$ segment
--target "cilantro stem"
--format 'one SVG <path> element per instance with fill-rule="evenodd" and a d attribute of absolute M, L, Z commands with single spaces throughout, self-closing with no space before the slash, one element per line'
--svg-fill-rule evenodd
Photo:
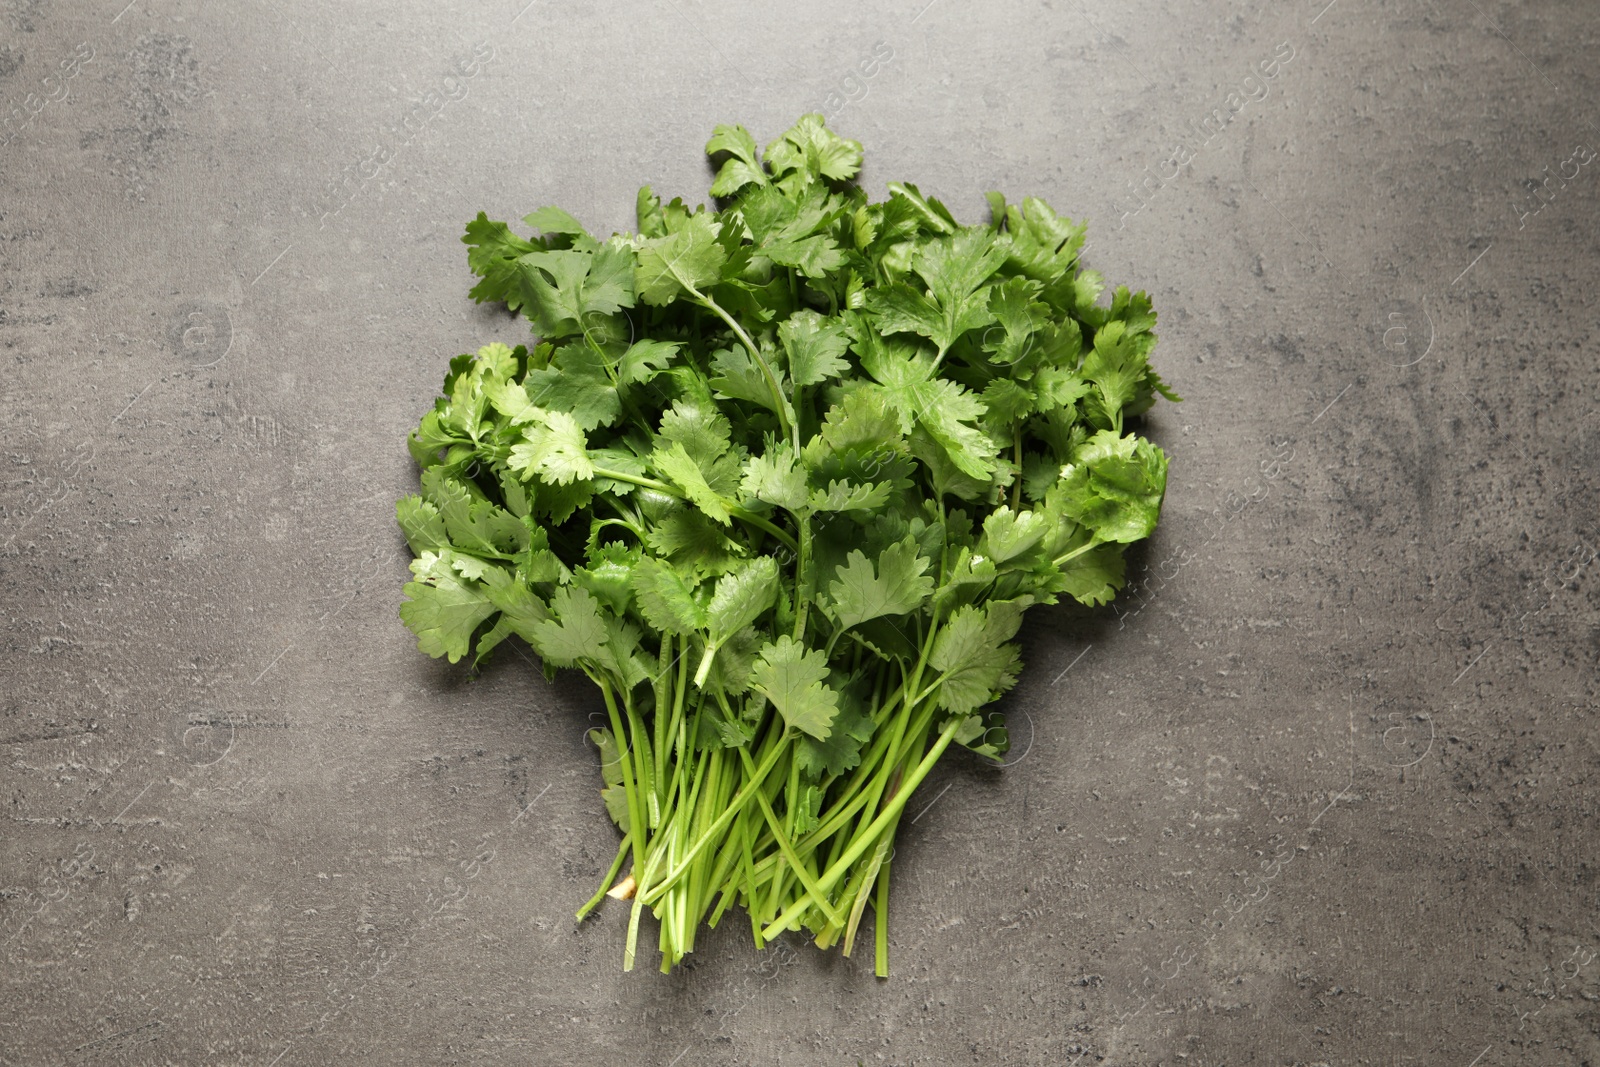
<path fill-rule="evenodd" d="M 819 908 L 835 923 L 842 921 L 840 916 L 827 900 L 823 891 L 808 872 L 789 839 L 763 791 L 757 789 L 755 797 L 780 849 L 795 873 L 813 896 Z M 741 759 L 748 773 L 754 773 L 755 767 L 746 750 L 740 749 Z"/>
<path fill-rule="evenodd" d="M 616 857 L 593 897 L 577 911 L 575 918 L 580 922 L 596 907 L 604 900 L 610 888 L 614 885 L 623 863 L 629 855 L 633 838 L 631 832 L 624 834 L 617 851 Z"/>
<path fill-rule="evenodd" d="M 877 897 L 874 903 L 875 953 L 875 975 L 880 978 L 889 977 L 888 912 L 891 857 L 885 859 L 878 875 Z"/>
<path fill-rule="evenodd" d="M 757 346 L 735 319 L 707 294 L 690 287 L 689 292 L 693 298 L 724 321 L 746 347 L 762 372 L 776 405 L 776 414 L 784 436 L 790 438 L 797 454 L 801 446 L 797 428 L 787 414 L 788 403 L 774 373 Z"/>
<path fill-rule="evenodd" d="M 683 876 L 689 865 L 705 847 L 746 805 L 785 751 L 792 736 L 787 726 L 759 766 L 754 769 L 727 808 L 698 839 L 679 863 L 650 888 L 647 903 L 653 903 Z"/>
<path fill-rule="evenodd" d="M 629 817 L 629 830 L 632 837 L 633 866 L 636 871 L 642 871 L 644 866 L 644 854 L 645 820 L 640 806 L 639 787 L 635 782 L 627 752 L 619 750 L 619 761 Z M 591 675 L 602 693 L 607 709 L 613 733 L 619 745 L 629 743 L 631 739 L 623 728 L 621 717 L 609 685 L 602 676 Z"/>
<path fill-rule="evenodd" d="M 814 584 L 812 549 L 812 534 L 809 514 L 798 518 L 797 574 L 795 596 L 795 622 L 793 636 L 795 641 L 803 641 L 805 633 Z M 831 658 L 833 650 L 831 640 L 825 654 L 827 658 Z"/>
<path fill-rule="evenodd" d="M 1104 543 L 1097 538 L 1092 538 L 1089 542 L 1054 559 L 1054 566 L 1058 568 L 1065 563 Z"/>
<path fill-rule="evenodd" d="M 831 888 L 865 852 L 902 811 L 913 792 L 931 770 L 962 724 L 962 716 L 952 716 L 926 754 L 900 786 L 893 798 L 841 857 L 816 879 L 817 886 L 824 893 Z M 814 904 L 823 904 L 809 892 L 796 900 L 762 931 L 764 937 L 770 939 L 788 928 L 799 915 Z"/>

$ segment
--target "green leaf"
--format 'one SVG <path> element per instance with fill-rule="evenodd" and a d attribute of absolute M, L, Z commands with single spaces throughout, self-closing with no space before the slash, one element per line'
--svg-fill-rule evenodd
<path fill-rule="evenodd" d="M 989 288 L 989 309 L 997 324 L 984 331 L 982 345 L 992 363 L 1008 366 L 1018 363 L 1027 355 L 1034 342 L 1034 334 L 1050 324 L 1051 308 L 1036 299 L 1042 287 L 1029 279 L 1013 277 Z"/>
<path fill-rule="evenodd" d="M 955 611 L 936 639 L 929 658 L 930 665 L 940 672 L 938 705 L 956 714 L 966 714 L 981 706 L 1014 684 L 1019 660 L 1016 646 L 1007 644 L 1017 631 L 1023 613 L 1032 598 L 1024 597 L 1016 600 L 991 602 L 984 607 L 964 606 Z"/>
<path fill-rule="evenodd" d="M 421 479 L 424 494 L 434 506 L 450 542 L 455 548 L 481 555 L 512 555 L 529 545 L 529 531 L 522 521 L 484 498 L 475 486 L 470 490 L 464 484 L 434 468 L 424 472 Z"/>
<path fill-rule="evenodd" d="M 553 205 L 538 209 L 524 217 L 523 221 L 535 231 L 547 235 L 557 235 L 565 246 L 592 253 L 599 247 L 599 243 L 591 236 L 577 219 L 565 210 Z"/>
<path fill-rule="evenodd" d="M 513 470 L 532 473 L 556 485 L 566 485 L 576 480 L 586 480 L 594 477 L 594 468 L 588 457 L 584 432 L 572 416 L 563 412 L 540 412 L 538 423 L 525 428 L 523 440 L 511 448 L 508 464 Z"/>
<path fill-rule="evenodd" d="M 683 443 L 674 443 L 670 449 L 657 449 L 651 456 L 650 462 L 659 471 L 684 491 L 689 500 L 714 520 L 725 525 L 731 521 L 728 503 L 712 488 L 698 463 L 687 452 Z"/>
<path fill-rule="evenodd" d="M 974 714 L 964 719 L 954 736 L 955 742 L 980 755 L 992 759 L 999 759 L 1009 749 L 1009 738 L 1004 725 L 1004 717 L 997 712 L 986 716 Z"/>
<path fill-rule="evenodd" d="M 634 253 L 628 244 L 613 239 L 592 252 L 573 250 L 536 251 L 525 254 L 517 261 L 523 309 L 533 323 L 535 331 L 548 340 L 583 333 L 587 315 L 609 315 L 634 304 L 633 282 Z"/>
<path fill-rule="evenodd" d="M 1019 205 L 1011 205 L 1005 212 L 1007 239 L 1001 245 L 1006 251 L 1006 265 L 1011 269 L 1043 282 L 1052 282 L 1073 269 L 1085 241 L 1086 227 L 1058 215 L 1041 199 L 1029 196 Z"/>
<path fill-rule="evenodd" d="M 741 563 L 718 580 L 706 613 L 707 629 L 714 644 L 718 645 L 754 622 L 774 604 L 778 589 L 778 570 L 775 560 L 762 556 Z"/>
<path fill-rule="evenodd" d="M 681 229 L 666 236 L 643 241 L 638 248 L 635 287 L 640 299 L 653 306 L 664 306 L 682 295 L 700 293 L 719 282 L 728 255 L 718 239 L 718 227 L 710 214 L 700 213 L 689 217 Z"/>
<path fill-rule="evenodd" d="M 722 397 L 742 400 L 776 411 L 776 401 L 765 377 L 747 350 L 742 345 L 729 349 L 720 349 L 713 356 L 710 367 L 718 373 L 708 383 Z"/>
<path fill-rule="evenodd" d="M 469 270 L 482 279 L 468 294 L 477 302 L 505 302 L 514 313 L 521 307 L 522 300 L 517 262 L 522 256 L 541 247 L 512 233 L 506 223 L 489 220 L 481 210 L 474 221 L 468 223 L 462 241 L 469 246 L 468 257 Z"/>
<path fill-rule="evenodd" d="M 650 677 L 650 671 L 639 652 L 640 633 L 637 627 L 613 615 L 605 614 L 601 616 L 606 635 L 604 644 L 590 651 L 588 655 L 595 665 L 609 674 L 615 686 L 626 693 Z"/>
<path fill-rule="evenodd" d="M 1098 545 L 1061 565 L 1047 564 L 1047 577 L 1052 584 L 1051 592 L 1064 592 L 1080 602 L 1090 606 L 1100 606 L 1111 601 L 1124 584 L 1125 560 L 1120 547 L 1114 543 Z"/>
<path fill-rule="evenodd" d="M 830 230 L 830 225 L 842 208 L 819 186 L 812 186 L 801 192 L 786 192 L 783 188 L 769 187 L 751 190 L 740 200 L 739 211 L 753 239 L 750 254 L 768 259 L 779 265 L 795 268 L 808 278 L 820 279 L 845 264 L 846 258 Z"/>
<path fill-rule="evenodd" d="M 640 187 L 636 196 L 636 222 L 640 235 L 648 238 L 664 236 L 667 232 L 664 214 L 659 197 L 655 195 L 649 184 Z"/>
<path fill-rule="evenodd" d="M 821 650 L 809 650 L 786 634 L 764 647 L 752 671 L 752 687 L 770 701 L 788 726 L 820 740 L 827 740 L 838 711 L 838 694 L 827 684 L 828 672 L 826 657 Z"/>
<path fill-rule="evenodd" d="M 632 576 L 632 586 L 641 614 L 652 627 L 660 632 L 681 635 L 697 633 L 707 626 L 706 610 L 695 595 L 695 584 L 688 581 L 679 569 L 650 558 L 644 558 L 635 566 Z"/>
<path fill-rule="evenodd" d="M 647 538 L 650 546 L 655 552 L 698 575 L 716 574 L 726 570 L 734 547 L 725 534 L 701 511 L 680 508 L 657 521 L 648 531 Z"/>
<path fill-rule="evenodd" d="M 829 483 L 827 490 L 813 489 L 807 499 L 810 510 L 818 512 L 836 512 L 880 509 L 888 503 L 893 488 L 888 482 L 863 484 L 834 480 Z"/>
<path fill-rule="evenodd" d="M 784 508 L 798 514 L 806 509 L 808 500 L 805 472 L 797 466 L 792 448 L 786 444 L 769 444 L 766 453 L 750 457 L 745 463 L 741 491 L 745 496 Z"/>
<path fill-rule="evenodd" d="M 728 637 L 715 651 L 712 667 L 704 682 L 704 688 L 709 692 L 720 692 L 728 696 L 739 696 L 749 691 L 751 675 L 756 656 L 763 643 L 762 634 L 754 627 L 748 627 Z M 751 739 L 746 736 L 744 744 Z"/>
<path fill-rule="evenodd" d="M 873 737 L 874 720 L 847 702 L 840 705 L 827 739 L 820 740 L 804 735 L 798 736 L 795 748 L 795 757 L 802 772 L 809 775 L 838 777 L 859 766 L 863 747 Z M 797 813 L 796 834 L 802 834 L 809 831 L 801 828 Z"/>
<path fill-rule="evenodd" d="M 796 313 L 778 327 L 778 334 L 788 355 L 790 376 L 797 386 L 810 386 L 841 375 L 848 370 L 848 365 L 842 358 L 850 343 L 842 322 L 807 309 Z"/>
<path fill-rule="evenodd" d="M 863 368 L 883 385 L 883 397 L 899 418 L 901 432 L 909 433 L 913 426 L 919 426 L 946 451 L 951 462 L 970 478 L 986 481 L 995 472 L 994 445 L 973 422 L 986 413 L 982 400 L 957 383 L 935 375 L 933 361 L 920 355 L 908 358 L 897 354 L 892 346 L 868 343 L 860 350 Z"/>
<path fill-rule="evenodd" d="M 1144 353 L 1123 322 L 1108 322 L 1095 336 L 1093 348 L 1085 359 L 1081 374 L 1098 388 L 1107 413 L 1116 413 L 1133 399 L 1147 371 Z"/>
<path fill-rule="evenodd" d="M 587 590 L 580 588 L 560 587 L 552 595 L 549 606 L 555 618 L 534 625 L 531 644 L 546 663 L 558 667 L 574 666 L 579 660 L 593 660 L 607 641 L 608 634 L 596 601 Z"/>
<path fill-rule="evenodd" d="M 1002 505 L 986 517 L 983 524 L 984 536 L 978 550 L 996 563 L 1005 562 L 1030 551 L 1041 541 L 1047 531 L 1048 524 L 1044 515 L 1031 511 L 1013 512 L 1008 506 Z"/>
<path fill-rule="evenodd" d="M 573 582 L 588 591 L 613 614 L 620 615 L 625 612 L 632 598 L 632 579 L 634 567 L 641 561 L 638 548 L 627 548 L 619 544 L 611 544 L 600 550 L 586 567 L 573 570 Z"/>
<path fill-rule="evenodd" d="M 906 614 L 920 607 L 934 591 L 933 579 L 925 574 L 930 562 L 920 555 L 914 538 L 907 538 L 888 547 L 879 557 L 875 567 L 860 550 L 852 551 L 845 565 L 836 568 L 837 579 L 828 585 L 832 600 L 825 606 L 841 629 L 847 629 L 867 620 L 882 616 Z"/>
<path fill-rule="evenodd" d="M 580 428 L 586 431 L 615 423 L 621 412 L 620 396 L 611 376 L 613 372 L 606 357 L 584 342 L 565 344 L 557 349 L 551 367 L 529 371 L 524 382 L 524 392 L 531 407 L 569 413 Z M 516 404 L 515 398 L 505 397 L 509 407 Z"/>
<path fill-rule="evenodd" d="M 790 129 L 766 147 L 765 160 L 773 175 L 790 179 L 783 184 L 790 188 L 823 178 L 844 182 L 858 174 L 864 153 L 859 142 L 841 138 L 826 128 L 823 114 L 806 114 Z"/>
<path fill-rule="evenodd" d="M 988 420 L 993 424 L 1007 429 L 1034 410 L 1034 398 L 1025 388 L 1008 378 L 995 378 L 984 388 L 982 399 Z"/>
<path fill-rule="evenodd" d="M 1101 541 L 1130 543 L 1148 536 L 1157 523 L 1166 483 L 1167 459 L 1160 449 L 1134 434 L 1123 438 L 1112 431 L 1100 431 L 1074 452 L 1071 463 L 1062 469 L 1060 509 L 1066 516 L 1093 530 Z"/>
<path fill-rule="evenodd" d="M 713 158 L 724 153 L 729 156 L 722 164 L 710 191 L 715 197 L 728 197 L 750 184 L 766 185 L 767 177 L 761 165 L 754 139 L 742 125 L 718 125 L 704 151 Z"/>
<path fill-rule="evenodd" d="M 397 503 L 397 520 L 413 553 L 419 555 L 426 551 L 451 548 L 450 542 L 443 522 L 436 506 L 417 495 L 411 495 L 400 499 Z"/>
<path fill-rule="evenodd" d="M 624 384 L 640 384 L 650 381 L 661 371 L 670 366 L 680 346 L 677 342 L 644 339 L 632 343 L 618 361 L 617 371 L 619 381 Z"/>
<path fill-rule="evenodd" d="M 731 431 L 729 421 L 711 405 L 699 405 L 680 400 L 674 402 L 673 408 L 662 415 L 659 430 L 660 437 L 667 441 L 682 445 L 687 455 L 699 463 L 709 466 L 728 451 Z"/>
<path fill-rule="evenodd" d="M 424 565 L 425 579 L 407 583 L 402 590 L 410 599 L 400 605 L 399 613 L 403 622 L 417 636 L 419 649 L 433 658 L 444 656 L 453 664 L 467 654 L 474 631 L 495 612 L 495 607 L 480 589 L 464 582 L 451 573 Z M 420 564 L 427 556 L 415 561 Z M 419 569 L 414 562 L 413 571 Z"/>

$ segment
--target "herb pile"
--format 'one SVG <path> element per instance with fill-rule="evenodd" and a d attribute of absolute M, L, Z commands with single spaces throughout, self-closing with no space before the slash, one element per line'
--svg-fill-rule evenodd
<path fill-rule="evenodd" d="M 1020 665 L 1014 638 L 1026 608 L 1064 596 L 1100 606 L 1123 585 L 1123 550 L 1155 528 L 1166 482 L 1166 456 L 1125 424 L 1171 393 L 1148 363 L 1156 317 L 1145 294 L 1120 287 L 1104 302 L 1101 277 L 1078 266 L 1085 230 L 1032 197 L 1014 205 L 991 192 L 989 223 L 962 226 L 939 201 L 899 182 L 876 204 L 854 183 L 863 151 L 811 114 L 760 152 L 744 127 L 718 126 L 710 141 L 719 211 L 638 192 L 638 234 L 599 239 L 557 207 L 527 215 L 528 238 L 481 214 L 466 228 L 475 297 L 526 316 L 537 345 L 492 344 L 452 360 L 442 395 L 409 440 L 422 491 L 399 502 L 397 515 L 416 557 L 400 614 L 429 655 L 480 661 L 513 634 L 534 648 L 546 669 L 579 668 L 598 686 L 611 725 L 590 734 L 600 753 L 604 806 L 623 834 L 614 864 L 580 919 L 609 896 L 631 902 L 623 966 L 633 966 L 643 910 L 656 916 L 663 972 L 693 949 L 700 924 L 715 926 L 734 903 L 747 913 L 756 946 L 798 927 L 848 954 L 870 904 L 878 974 L 886 974 L 891 844 L 908 799 L 951 744 L 994 758 L 1005 750 L 1005 729 L 986 707 L 1015 682 Z"/>

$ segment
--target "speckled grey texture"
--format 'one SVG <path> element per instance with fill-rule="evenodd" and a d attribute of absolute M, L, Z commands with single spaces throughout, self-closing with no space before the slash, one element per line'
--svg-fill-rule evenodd
<path fill-rule="evenodd" d="M 0 785 L 0 1064 L 829 1064 L 1500 1065 L 1600 1063 L 1596 667 L 1600 655 L 1596 307 L 1600 189 L 1596 9 L 1583 3 L 1438 0 L 816 4 L 800 16 L 730 2 L 325 4 L 0 0 L 0 331 L 5 476 L 0 482 Z M 1158 409 L 1148 426 L 1174 457 L 1164 522 L 1115 610 L 1030 614 L 1008 769 L 951 758 L 914 802 L 895 862 L 892 980 L 794 941 L 756 955 L 742 921 L 728 921 L 680 974 L 620 973 L 621 914 L 571 923 L 615 847 L 583 731 L 597 706 L 585 682 L 546 682 L 514 653 L 474 679 L 420 655 L 395 615 L 407 559 L 391 506 L 416 480 L 401 438 L 435 394 L 447 357 L 519 329 L 468 300 L 461 225 L 559 203 L 602 232 L 628 227 L 638 184 L 699 200 L 710 180 L 700 149 L 715 122 L 742 121 L 763 141 L 811 109 L 867 145 L 867 184 L 909 178 L 974 219 L 991 187 L 1091 217 L 1090 265 L 1152 293 L 1161 316 L 1160 370 L 1188 400 Z"/>

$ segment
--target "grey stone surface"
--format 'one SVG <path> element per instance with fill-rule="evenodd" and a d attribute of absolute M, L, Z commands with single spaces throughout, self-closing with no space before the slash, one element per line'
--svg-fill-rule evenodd
<path fill-rule="evenodd" d="M 0 1063 L 293 1065 L 327 1063 L 1502 1065 L 1600 1062 L 1596 828 L 1597 265 L 1596 10 L 1547 0 L 1377 0 L 822 4 L 784 14 L 729 2 L 223 5 L 167 0 L 4 0 L 0 8 L 0 316 L 5 472 L 0 484 L 0 785 Z M 1150 420 L 1174 461 L 1164 522 L 1116 610 L 1031 614 L 1024 681 L 1007 700 L 1018 748 L 1004 771 L 953 758 L 926 786 L 895 863 L 892 978 L 796 943 L 754 953 L 741 922 L 726 923 L 680 974 L 620 973 L 621 914 L 570 921 L 615 848 L 582 732 L 597 703 L 583 682 L 548 683 L 513 654 L 475 680 L 421 656 L 395 616 L 406 560 L 391 505 L 416 479 L 401 438 L 435 394 L 447 357 L 519 329 L 467 300 L 462 223 L 559 203 L 602 232 L 629 227 L 637 184 L 700 200 L 710 179 L 700 149 L 715 122 L 741 121 L 764 140 L 812 109 L 867 145 L 867 183 L 910 178 L 976 218 L 986 189 L 1037 195 L 1093 223 L 1088 261 L 1112 280 L 1149 288 L 1161 314 L 1160 369 L 1187 399 Z M 894 54 L 868 79 L 853 73 L 881 42 Z"/>

